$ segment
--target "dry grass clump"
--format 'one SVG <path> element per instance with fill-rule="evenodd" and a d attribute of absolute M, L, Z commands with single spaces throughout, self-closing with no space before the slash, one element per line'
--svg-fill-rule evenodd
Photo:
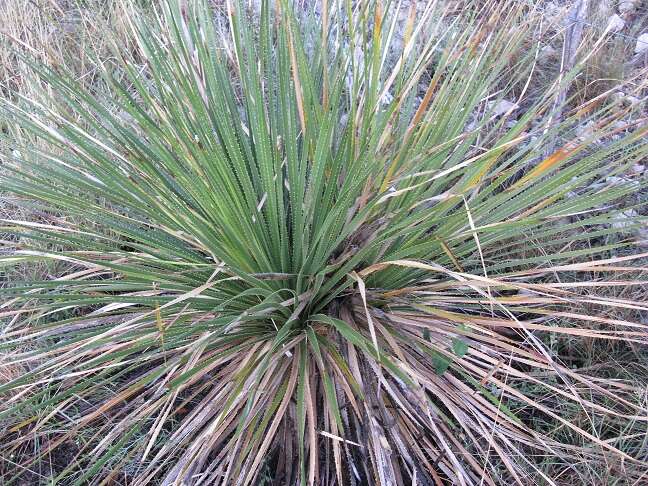
<path fill-rule="evenodd" d="M 27 1 L 9 0 L 0 4 L 0 77 L 5 95 L 21 93 L 27 96 L 39 96 L 44 88 L 33 75 L 33 60 L 38 59 L 51 67 L 74 75 L 78 81 L 88 86 L 96 85 L 98 81 L 96 61 L 111 62 L 111 43 L 116 42 L 124 54 L 136 55 L 136 45 L 127 20 L 140 11 L 132 2 L 91 0 L 79 4 L 73 1 L 61 0 L 49 0 Z M 92 49 L 94 56 L 88 55 Z"/>

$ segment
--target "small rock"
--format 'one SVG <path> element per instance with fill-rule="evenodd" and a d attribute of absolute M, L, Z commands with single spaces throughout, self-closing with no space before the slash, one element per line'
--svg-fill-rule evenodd
<path fill-rule="evenodd" d="M 641 164 L 634 164 L 631 169 L 631 171 L 632 173 L 640 175 L 643 174 L 647 167 Z"/>
<path fill-rule="evenodd" d="M 578 126 L 575 131 L 580 140 L 583 142 L 592 138 L 595 130 L 595 126 L 594 122 L 590 122 L 586 124 Z"/>
<path fill-rule="evenodd" d="M 643 101 L 639 98 L 632 95 L 628 95 L 622 92 L 616 92 L 611 95 L 611 97 L 614 102 L 622 104 L 624 106 L 630 106 L 638 104 Z"/>
<path fill-rule="evenodd" d="M 617 186 L 623 184 L 627 182 L 627 180 L 622 177 L 614 176 L 610 176 L 605 179 L 606 184 L 610 186 Z"/>
<path fill-rule="evenodd" d="M 615 14 L 609 19 L 607 29 L 612 32 L 617 32 L 621 30 L 625 27 L 625 22 L 619 15 Z"/>
<path fill-rule="evenodd" d="M 606 179 L 606 183 L 610 186 L 621 185 L 625 185 L 633 187 L 640 189 L 641 185 L 641 182 L 636 180 L 629 179 L 622 177 L 614 177 L 613 175 L 612 179 L 616 180 L 616 182 L 611 182 Z"/>
<path fill-rule="evenodd" d="M 501 116 L 509 112 L 511 112 L 519 108 L 517 104 L 504 99 L 501 100 L 489 102 L 488 105 L 489 110 L 491 111 L 493 116 Z"/>
<path fill-rule="evenodd" d="M 381 97 L 380 101 L 381 105 L 386 106 L 392 103 L 394 99 L 393 95 L 388 92 L 387 92 Z"/>
<path fill-rule="evenodd" d="M 640 227 L 637 232 L 637 244 L 640 246 L 644 247 L 648 247 L 648 225 L 643 225 L 645 226 Z"/>
<path fill-rule="evenodd" d="M 518 120 L 516 119 L 510 119 L 505 123 L 505 127 L 508 129 L 511 129 L 517 125 L 518 124 Z"/>
<path fill-rule="evenodd" d="M 621 15 L 622 14 L 628 14 L 633 12 L 636 8 L 639 2 L 639 0 L 622 0 L 619 2 L 618 9 Z"/>
<path fill-rule="evenodd" d="M 611 227 L 618 229 L 623 229 L 634 224 L 634 220 L 639 216 L 637 212 L 633 209 L 629 209 L 622 212 L 617 215 L 617 221 L 613 222 Z"/>
<path fill-rule="evenodd" d="M 645 52 L 648 48 L 648 32 L 642 34 L 637 38 L 637 42 L 634 51 L 636 54 Z"/>
<path fill-rule="evenodd" d="M 557 55 L 557 51 L 550 45 L 546 45 L 541 48 L 541 49 L 538 57 L 540 61 L 545 61 L 549 60 L 553 58 Z"/>

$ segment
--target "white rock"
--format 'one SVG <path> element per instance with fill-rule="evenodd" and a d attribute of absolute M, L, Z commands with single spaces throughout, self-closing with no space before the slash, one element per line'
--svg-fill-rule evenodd
<path fill-rule="evenodd" d="M 605 179 L 606 183 L 610 186 L 616 186 L 627 182 L 627 180 L 621 177 L 614 176 L 610 176 Z"/>
<path fill-rule="evenodd" d="M 644 226 L 639 228 L 637 232 L 637 244 L 640 246 L 644 247 L 648 247 L 648 225 L 644 225 Z"/>
<path fill-rule="evenodd" d="M 390 104 L 394 99 L 393 95 L 388 92 L 387 92 L 381 97 L 380 102 L 383 106 L 386 106 Z"/>
<path fill-rule="evenodd" d="M 648 32 L 642 34 L 637 38 L 637 42 L 634 51 L 636 53 L 640 53 L 645 52 L 648 48 Z"/>
<path fill-rule="evenodd" d="M 500 116 L 505 114 L 511 111 L 511 112 L 519 108 L 517 104 L 504 99 L 501 100 L 488 102 L 488 107 L 490 112 L 491 111 L 493 116 Z"/>
<path fill-rule="evenodd" d="M 641 164 L 634 164 L 631 169 L 631 172 L 635 174 L 644 174 L 642 173 L 646 170 L 646 166 L 645 166 Z"/>
<path fill-rule="evenodd" d="M 539 55 L 538 57 L 540 61 L 546 61 L 552 58 L 557 55 L 557 51 L 550 45 L 544 45 L 540 50 Z"/>
<path fill-rule="evenodd" d="M 631 105 L 635 105 L 640 103 L 643 101 L 637 97 L 632 95 L 628 95 L 622 92 L 616 92 L 611 95 L 612 100 L 625 106 Z M 624 122 L 620 122 L 619 126 L 624 126 Z"/>
<path fill-rule="evenodd" d="M 586 124 L 578 126 L 575 131 L 581 141 L 585 141 L 590 139 L 594 136 L 595 126 L 594 122 L 590 122 Z"/>
<path fill-rule="evenodd" d="M 625 22 L 619 15 L 615 14 L 609 19 L 607 28 L 612 32 L 617 32 L 621 30 L 625 27 Z"/>
<path fill-rule="evenodd" d="M 640 0 L 621 0 L 619 3 L 618 9 L 621 14 L 631 13 L 634 11 L 638 4 Z"/>
<path fill-rule="evenodd" d="M 635 222 L 631 220 L 635 220 L 639 215 L 634 209 L 629 209 L 624 211 L 617 215 L 617 221 L 611 224 L 613 228 L 622 229 L 632 225 Z"/>
<path fill-rule="evenodd" d="M 516 126 L 518 122 L 518 120 L 516 119 L 510 119 L 505 123 L 505 127 L 508 129 L 510 129 Z"/>

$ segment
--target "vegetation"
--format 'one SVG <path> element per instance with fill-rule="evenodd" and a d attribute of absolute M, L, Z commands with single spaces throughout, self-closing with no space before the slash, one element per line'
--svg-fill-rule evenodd
<path fill-rule="evenodd" d="M 504 484 L 557 484 L 566 477 L 561 465 L 598 464 L 630 482 L 645 478 L 645 391 L 628 380 L 597 374 L 572 355 L 570 342 L 603 342 L 638 350 L 645 345 L 648 331 L 637 316 L 648 310 L 645 302 L 608 291 L 641 287 L 641 260 L 630 232 L 640 221 L 628 212 L 646 179 L 602 184 L 648 156 L 647 125 L 637 106 L 565 92 L 587 61 L 587 54 L 549 85 L 528 95 L 540 47 L 533 37 L 536 20 L 520 1 L 467 1 L 457 11 L 433 1 L 420 8 L 377 2 L 324 2 L 305 10 L 284 0 L 261 3 L 256 10 L 228 3 L 223 26 L 205 1 L 164 0 L 160 7 L 124 18 L 133 43 L 128 50 L 110 35 L 92 51 L 93 84 L 80 81 L 68 66 L 39 62 L 26 50 L 11 54 L 34 70 L 29 97 L 8 83 L 1 104 L 4 143 L 0 185 L 12 204 L 44 216 L 41 221 L 21 217 L 18 211 L 0 221 L 9 251 L 0 254 L 0 268 L 19 274 L 0 289 L 2 368 L 0 450 L 16 482 L 43 458 L 57 453 L 66 460 L 44 474 L 63 484 Z M 19 268 L 44 262 L 55 267 L 47 278 L 33 278 Z"/>

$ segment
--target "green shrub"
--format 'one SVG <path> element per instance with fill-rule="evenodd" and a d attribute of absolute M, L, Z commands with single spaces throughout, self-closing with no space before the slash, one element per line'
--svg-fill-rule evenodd
<path fill-rule="evenodd" d="M 645 343 L 646 326 L 605 316 L 606 309 L 646 307 L 602 293 L 620 271 L 630 287 L 633 255 L 615 258 L 613 250 L 631 247 L 632 220 L 615 225 L 634 184 L 596 185 L 646 157 L 645 125 L 632 121 L 630 110 L 606 102 L 563 107 L 560 121 L 554 116 L 558 94 L 578 73 L 579 65 L 537 99 L 527 99 L 524 86 L 534 69 L 533 16 L 517 2 L 467 4 L 461 13 L 442 11 L 433 1 L 416 13 L 377 3 L 323 2 L 318 13 L 295 10 L 286 1 L 263 3 L 256 14 L 228 4 L 228 29 L 221 36 L 204 1 L 166 0 L 159 14 L 131 19 L 141 55 L 131 56 L 114 44 L 111 59 L 95 59 L 102 88 L 85 87 L 64 72 L 40 65 L 47 102 L 10 96 L 2 102 L 8 149 L 2 155 L 2 190 L 52 216 L 54 223 L 4 219 L 1 230 L 19 241 L 0 261 L 5 268 L 41 260 L 63 262 L 64 274 L 40 281 L 9 282 L 1 289 L 5 364 L 25 371 L 0 384 L 3 456 L 31 447 L 38 454 L 22 461 L 20 471 L 61 449 L 72 458 L 52 473 L 68 485 L 128 480 L 128 484 L 256 484 L 272 475 L 276 484 L 502 484 L 506 481 L 550 481 L 538 466 L 544 455 L 637 465 L 640 459 L 616 448 L 614 438 L 563 419 L 547 395 L 567 401 L 587 415 L 622 423 L 645 424 L 645 414 L 634 401 L 634 390 L 618 381 L 597 380 L 564 364 L 550 346 L 555 336 Z M 549 419 L 585 441 L 586 446 L 558 441 L 532 425 Z M 495 112 L 503 99 L 515 100 L 521 114 Z M 589 122 L 592 130 L 578 136 L 573 130 Z"/>

